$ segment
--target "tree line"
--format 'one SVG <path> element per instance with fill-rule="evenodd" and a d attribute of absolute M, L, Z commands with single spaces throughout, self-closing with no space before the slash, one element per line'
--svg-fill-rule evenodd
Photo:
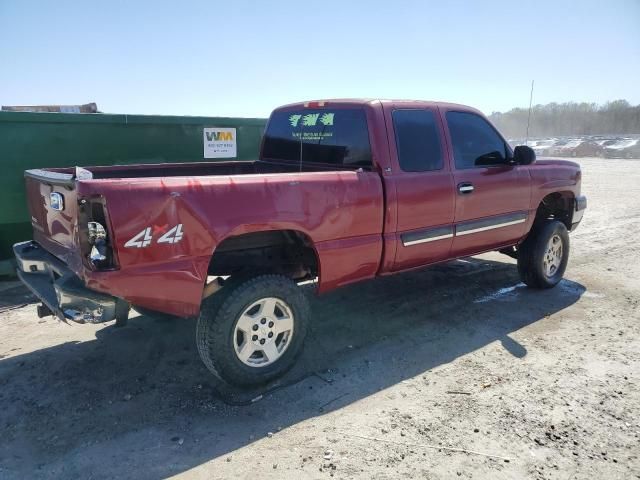
<path fill-rule="evenodd" d="M 529 130 L 529 137 L 584 135 L 613 134 L 640 134 L 640 105 L 633 106 L 627 100 L 616 100 L 600 105 L 593 103 L 551 103 L 544 105 L 535 105 L 532 109 Z M 509 138 L 524 138 L 526 134 L 528 113 L 528 108 L 515 108 L 507 112 L 493 112 L 489 117 L 498 129 Z"/>

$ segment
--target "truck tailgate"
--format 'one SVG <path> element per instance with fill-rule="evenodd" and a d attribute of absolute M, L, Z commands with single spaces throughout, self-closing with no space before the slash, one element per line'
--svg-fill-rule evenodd
<path fill-rule="evenodd" d="M 78 234 L 77 230 L 78 212 L 77 194 L 75 188 L 75 181 L 72 174 L 41 170 L 28 170 L 25 175 L 27 200 L 35 241 L 66 264 L 79 275 L 82 265 L 80 251 L 78 244 Z"/>

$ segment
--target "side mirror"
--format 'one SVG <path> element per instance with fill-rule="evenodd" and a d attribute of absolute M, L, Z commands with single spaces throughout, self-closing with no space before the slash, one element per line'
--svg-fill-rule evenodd
<path fill-rule="evenodd" d="M 514 155 L 513 159 L 516 164 L 521 165 L 529 165 L 536 161 L 536 155 L 534 150 L 528 146 L 521 145 L 515 147 L 514 151 Z"/>

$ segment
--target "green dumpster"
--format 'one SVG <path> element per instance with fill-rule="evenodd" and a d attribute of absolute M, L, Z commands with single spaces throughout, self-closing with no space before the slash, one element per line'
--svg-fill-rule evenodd
<path fill-rule="evenodd" d="M 23 171 L 32 168 L 122 164 L 232 160 L 248 160 L 257 158 L 261 137 L 266 123 L 265 119 L 249 118 L 197 117 L 97 114 L 34 113 L 0 111 L 0 245 L 0 275 L 11 273 L 9 260 L 12 256 L 11 247 L 14 243 L 31 238 L 31 227 L 25 199 Z M 214 140 L 221 135 L 224 140 L 232 139 L 228 131 L 235 133 L 234 148 L 218 153 L 207 140 Z"/>

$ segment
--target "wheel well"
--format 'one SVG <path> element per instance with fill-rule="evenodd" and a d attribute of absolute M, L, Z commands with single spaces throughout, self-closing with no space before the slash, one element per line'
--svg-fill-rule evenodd
<path fill-rule="evenodd" d="M 276 273 L 283 274 L 297 280 L 310 279 L 319 275 L 319 264 L 317 254 L 312 241 L 306 234 L 293 230 L 273 230 L 249 233 L 230 237 L 219 244 L 213 255 L 208 268 L 208 275 L 215 276 L 229 276 L 245 272 Z"/>
<path fill-rule="evenodd" d="M 551 219 L 559 220 L 564 223 L 568 230 L 571 230 L 572 224 L 571 226 L 574 203 L 574 196 L 572 192 L 555 192 L 544 197 L 538 207 L 534 224 L 535 226 L 546 220 Z"/>

